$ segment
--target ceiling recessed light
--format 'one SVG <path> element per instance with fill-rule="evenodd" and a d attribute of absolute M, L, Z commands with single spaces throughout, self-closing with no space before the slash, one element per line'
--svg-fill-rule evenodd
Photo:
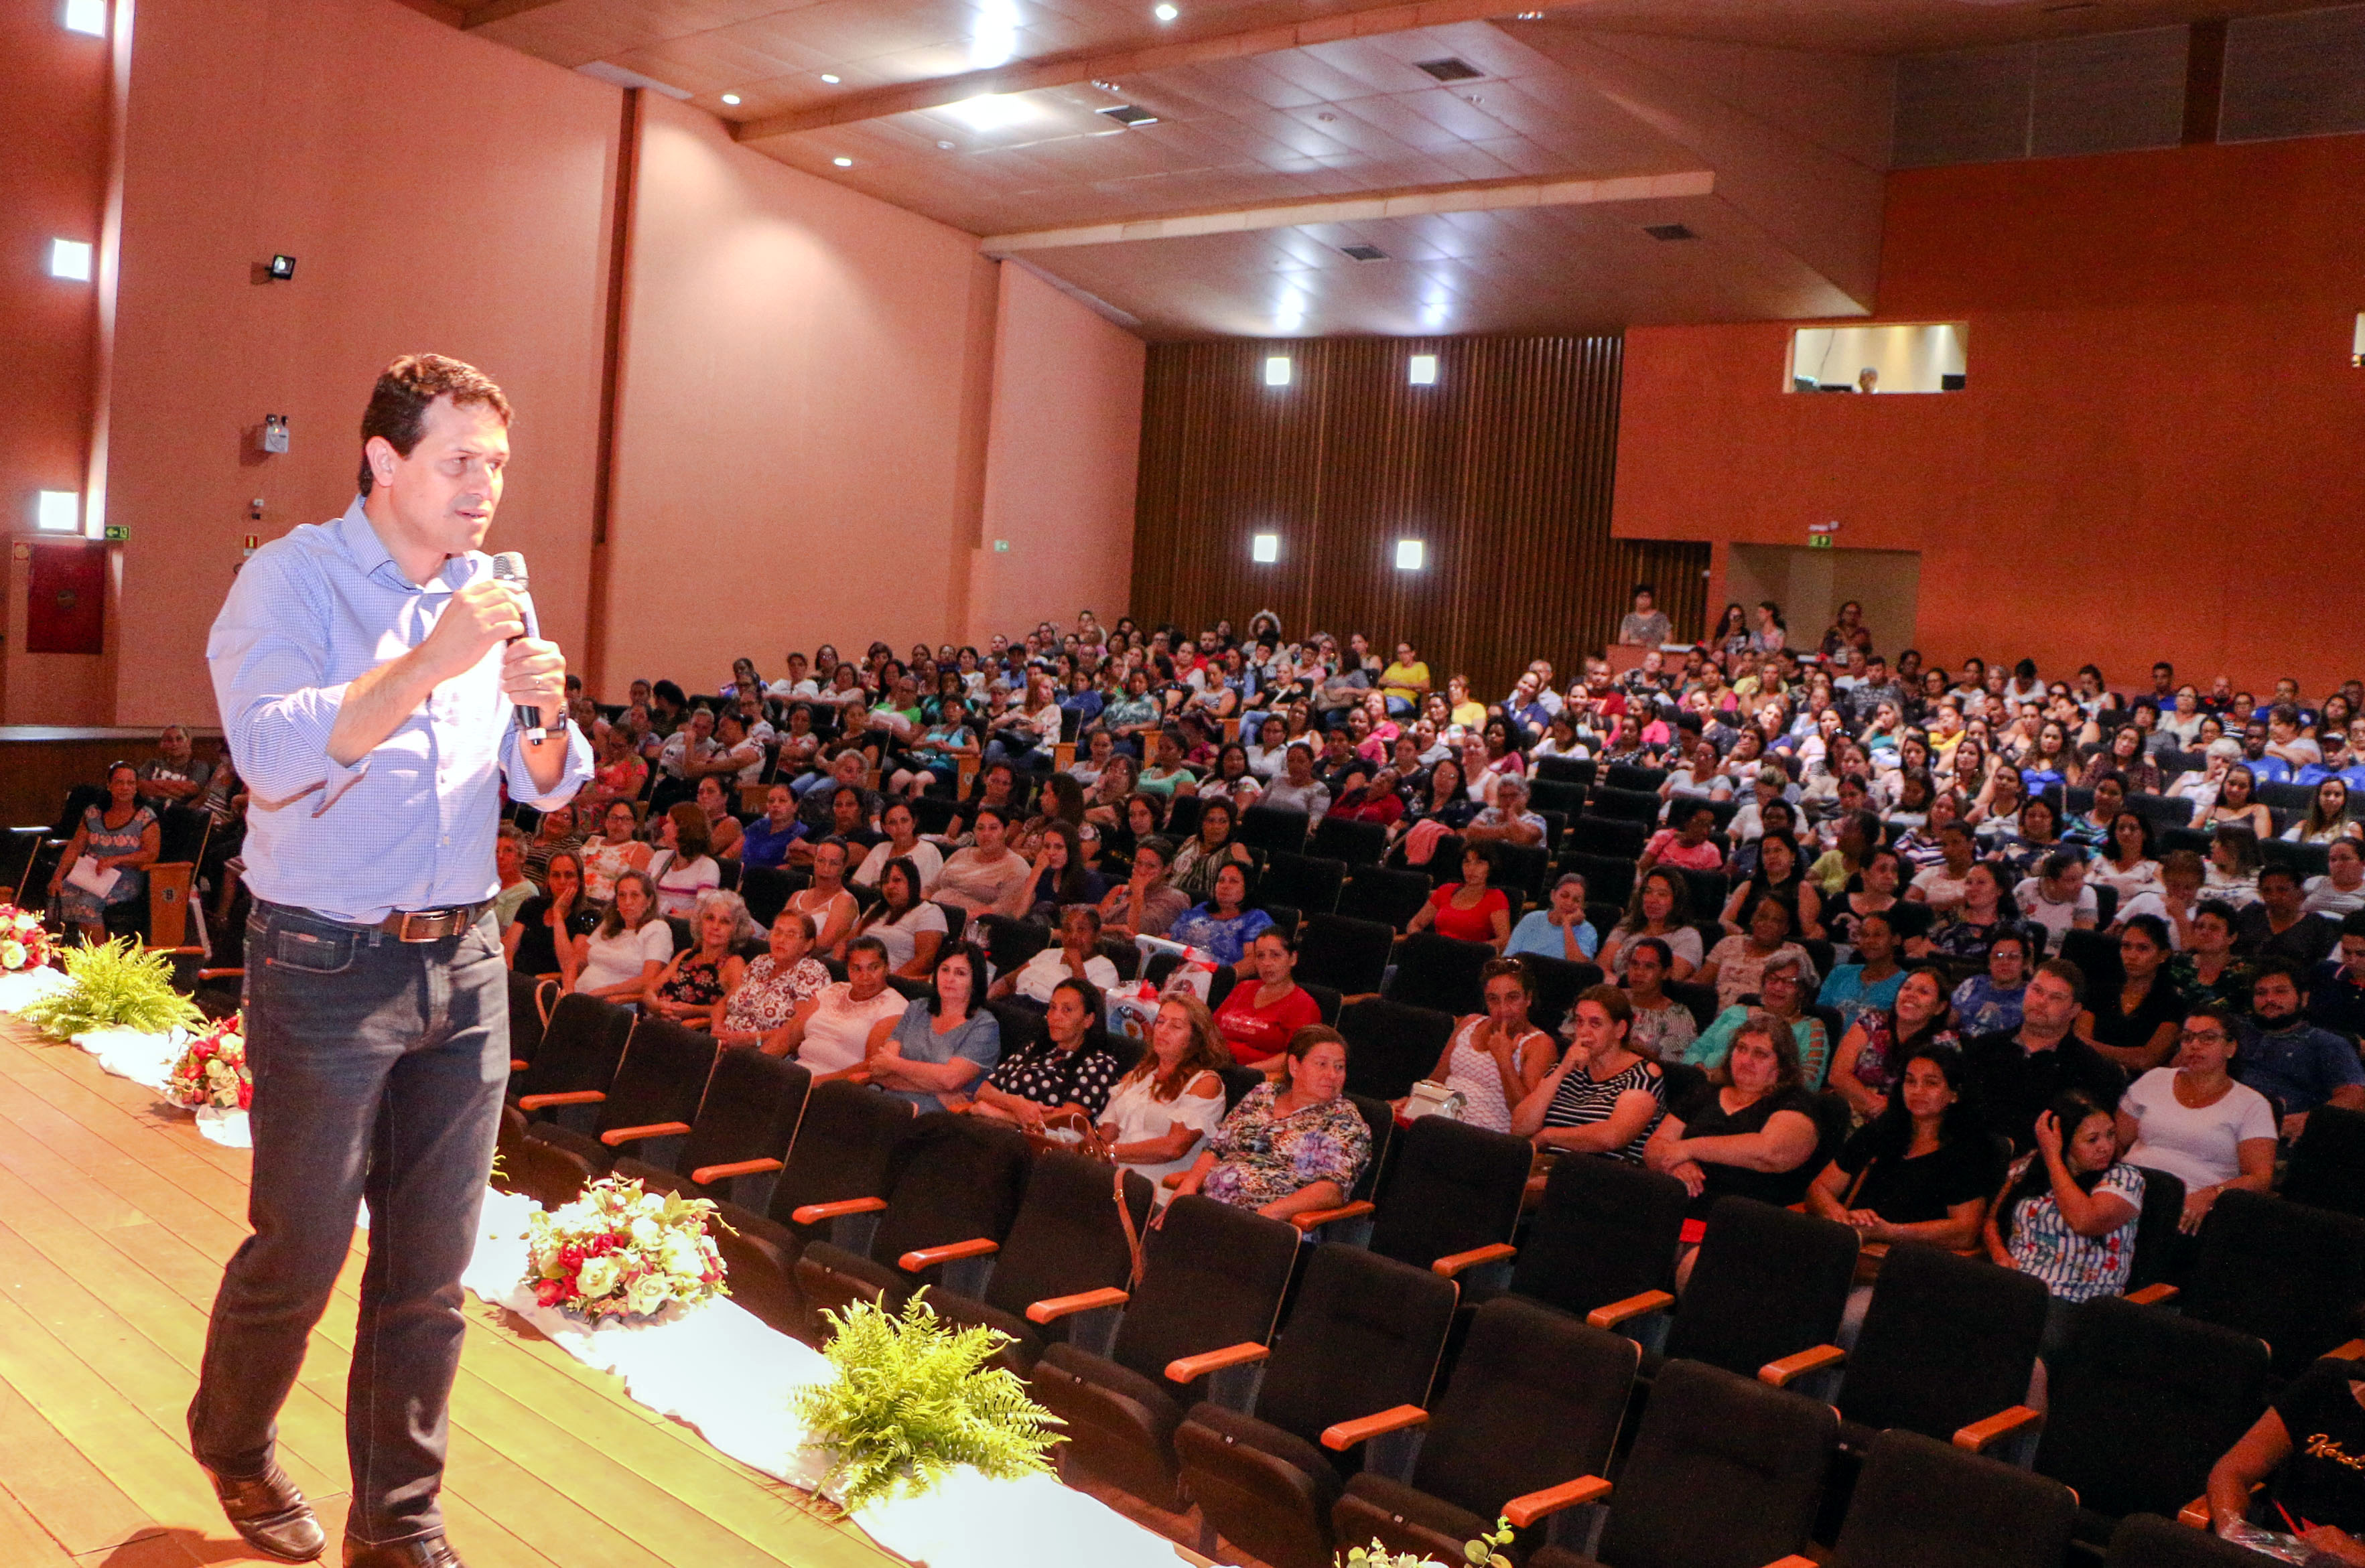
<path fill-rule="evenodd" d="M 107 27 L 106 0 L 66 0 L 62 19 L 65 29 L 90 36 L 105 38 Z"/>
<path fill-rule="evenodd" d="M 1340 246 L 1342 253 L 1359 262 L 1375 262 L 1387 259 L 1387 252 L 1375 245 L 1365 242 L 1357 242 Z"/>
<path fill-rule="evenodd" d="M 846 156 L 837 156 L 833 159 L 833 163 L 838 168 L 849 168 L 853 166 L 855 160 Z"/>
<path fill-rule="evenodd" d="M 50 532 L 73 532 L 81 530 L 79 492 L 42 490 L 37 493 L 34 525 L 38 531 Z"/>
<path fill-rule="evenodd" d="M 1425 566 L 1425 542 L 1418 539 L 1401 539 L 1396 542 L 1395 551 L 1395 564 L 1398 570 L 1416 571 L 1423 569 Z"/>
<path fill-rule="evenodd" d="M 1485 74 L 1479 69 L 1458 58 L 1448 57 L 1426 62 L 1416 62 L 1416 68 L 1442 83 L 1449 83 L 1479 79 Z"/>
<path fill-rule="evenodd" d="M 1263 379 L 1267 386 L 1286 386 L 1292 383 L 1292 362 L 1288 356 L 1274 355 L 1265 358 Z"/>
<path fill-rule="evenodd" d="M 1034 106 L 1020 95 L 988 94 L 978 95 L 947 106 L 942 112 L 951 115 L 971 129 L 980 131 L 997 130 L 1033 118 L 1036 112 Z"/>
<path fill-rule="evenodd" d="M 1251 560 L 1260 564 L 1270 564 L 1277 562 L 1279 554 L 1279 537 L 1277 533 L 1261 532 L 1251 535 Z"/>
<path fill-rule="evenodd" d="M 734 93 L 725 93 L 721 95 L 721 102 L 727 106 L 738 106 L 742 101 L 741 96 Z"/>
<path fill-rule="evenodd" d="M 1160 22 L 1171 22 L 1177 19 L 1180 14 L 1178 7 L 1171 4 L 1160 4 L 1153 7 L 1153 15 Z"/>
<path fill-rule="evenodd" d="M 842 79 L 838 74 L 830 73 L 824 73 L 819 76 L 822 82 L 828 84 L 838 84 Z"/>
<path fill-rule="evenodd" d="M 1437 383 L 1439 361 L 1436 354 L 1415 354 L 1408 358 L 1408 384 L 1416 386 L 1432 386 Z"/>
<path fill-rule="evenodd" d="M 89 282 L 92 276 L 94 252 L 93 244 L 59 238 L 51 240 L 48 270 L 53 278 L 68 281 Z"/>
<path fill-rule="evenodd" d="M 1114 82 L 1101 79 L 1093 79 L 1091 84 L 1094 88 L 1114 95 L 1121 94 L 1122 90 L 1119 84 Z"/>
<path fill-rule="evenodd" d="M 1158 117 L 1152 112 L 1133 105 L 1118 105 L 1099 109 L 1097 113 L 1127 127 L 1140 127 L 1158 123 Z"/>

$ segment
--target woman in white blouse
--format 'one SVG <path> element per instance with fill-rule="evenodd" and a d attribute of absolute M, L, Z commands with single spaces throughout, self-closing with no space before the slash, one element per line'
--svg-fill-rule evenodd
<path fill-rule="evenodd" d="M 2238 1039 L 2236 1014 L 2221 1003 L 2209 1002 L 2188 1009 L 2173 1065 L 2146 1071 L 2128 1088 L 2116 1113 L 2117 1136 L 2128 1163 L 2171 1173 L 2184 1182 L 2187 1194 L 2179 1229 L 2189 1235 L 2197 1232 L 2218 1195 L 2231 1187 L 2266 1193 L 2271 1188 L 2278 1129 L 2272 1104 L 2256 1090 L 2232 1080 L 2228 1070 Z"/>
<path fill-rule="evenodd" d="M 572 944 L 573 962 L 564 980 L 565 990 L 627 1005 L 640 1002 L 673 956 L 671 926 L 657 913 L 657 891 L 647 873 L 628 870 L 617 878 L 613 901 L 597 929 Z"/>
<path fill-rule="evenodd" d="M 1204 1139 L 1221 1123 L 1227 1109 L 1218 1069 L 1232 1064 L 1205 1002 L 1186 992 L 1164 999 L 1151 1027 L 1149 1052 L 1112 1092 L 1098 1129 L 1116 1163 L 1140 1172 L 1151 1182 L 1160 1206 L 1172 1195 L 1163 1178 L 1190 1168 Z"/>
<path fill-rule="evenodd" d="M 709 853 L 711 843 L 708 819 L 702 807 L 686 801 L 672 806 L 662 820 L 659 831 L 660 848 L 652 856 L 646 868 L 656 891 L 657 913 L 687 918 L 694 912 L 700 894 L 721 884 L 720 867 Z"/>

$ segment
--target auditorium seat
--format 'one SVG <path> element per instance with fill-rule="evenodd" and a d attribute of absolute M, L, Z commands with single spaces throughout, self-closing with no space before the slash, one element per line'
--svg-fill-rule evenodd
<path fill-rule="evenodd" d="M 1767 1364 L 1833 1342 L 1853 1282 L 1859 1248 L 1858 1233 L 1847 1226 L 1730 1194 L 1712 1207 L 1680 1302 L 1656 1289 L 1595 1310 L 1587 1320 L 1639 1338 L 1649 1351 L 1663 1332 L 1664 1358 L 1704 1361 L 1752 1378 Z M 1653 1371 L 1655 1357 L 1645 1355 L 1645 1375 Z"/>
<path fill-rule="evenodd" d="M 1026 1135 L 1011 1125 L 956 1113 L 934 1112 L 920 1115 L 897 1141 L 873 1190 L 822 1206 L 829 1217 L 878 1216 L 867 1238 L 816 1239 L 805 1247 L 796 1260 L 796 1282 L 818 1339 L 830 1337 L 824 1313 L 864 1302 L 898 1312 L 913 1289 L 940 1279 L 972 1294 L 985 1274 L 981 1260 L 1006 1236 L 1018 1213 L 1031 1159 Z"/>
<path fill-rule="evenodd" d="M 2281 1191 L 2287 1200 L 2353 1215 L 2365 1216 L 2365 1112 L 2324 1104 L 2310 1114 L 2305 1128 L 2292 1148 Z"/>
<path fill-rule="evenodd" d="M 2133 1514 L 2120 1521 L 2110 1539 L 2102 1568 L 2258 1568 L 2266 1559 L 2246 1548 L 2222 1540 L 2208 1530 L 2188 1527 L 2155 1514 Z"/>
<path fill-rule="evenodd" d="M 1226 1388 L 1254 1373 L 1250 1358 L 1231 1347 L 1269 1342 L 1298 1252 L 1298 1233 L 1286 1224 L 1194 1194 L 1175 1198 L 1149 1239 L 1143 1284 L 1128 1297 L 1106 1356 L 1068 1343 L 1048 1346 L 1030 1380 L 1035 1396 L 1064 1424 L 1059 1461 L 1162 1509 L 1184 1506 L 1171 1439 L 1202 1378 Z M 1220 1366 L 1190 1361 L 1220 1351 Z"/>
<path fill-rule="evenodd" d="M 513 1062 L 510 1099 L 532 1120 L 551 1119 L 546 1114 L 586 1103 L 571 1096 L 604 1093 L 621 1063 L 637 1018 L 633 1011 L 588 995 L 571 993 L 560 998 L 554 1006 L 534 1058 L 521 1070 Z M 577 1124 L 588 1126 L 589 1114 L 577 1114 Z"/>
<path fill-rule="evenodd" d="M 1326 1241 L 1346 1240 L 1448 1278 L 1509 1255 L 1508 1244 L 1518 1223 L 1530 1156 L 1527 1140 L 1440 1116 L 1427 1116 L 1395 1132 L 1389 1146 L 1384 1170 L 1377 1173 L 1369 1223 L 1351 1230 L 1334 1224 L 1325 1226 Z"/>
<path fill-rule="evenodd" d="M 1386 986 L 1386 998 L 1407 1005 L 1426 1007 L 1458 1016 L 1485 1011 L 1481 971 L 1498 954 L 1486 943 L 1463 941 L 1424 930 L 1407 936 L 1396 946 L 1395 973 Z"/>
<path fill-rule="evenodd" d="M 1276 902 L 1292 906 L 1303 916 L 1335 913 L 1348 869 L 1347 862 L 1278 850 L 1266 856 L 1264 868 L 1256 884 L 1257 902 L 1269 909 Z"/>
<path fill-rule="evenodd" d="M 1386 829 L 1378 823 L 1356 821 L 1336 816 L 1327 816 L 1314 827 L 1308 845 L 1309 854 L 1336 859 L 1356 868 L 1376 866 L 1386 847 Z"/>
<path fill-rule="evenodd" d="M 792 1142 L 811 1089 L 811 1074 L 801 1063 L 742 1046 L 720 1052 L 708 1092 L 679 1146 L 660 1164 L 655 1147 L 624 1154 L 615 1161 L 615 1173 L 639 1179 L 649 1188 L 716 1200 L 730 1200 L 761 1212 Z"/>
<path fill-rule="evenodd" d="M 1911 1429 L 1883 1430 L 1871 1446 L 1828 1564 L 1834 1568 L 2057 1568 L 2069 1545 L 2078 1501 L 2068 1487 L 2018 1468 L 1967 1452 Z M 1778 1568 L 1812 1568 L 1809 1558 L 1787 1558 Z"/>
<path fill-rule="evenodd" d="M 2201 1227 L 2195 1261 L 2181 1289 L 2163 1282 L 2146 1286 L 2129 1298 L 2147 1304 L 2172 1303 L 2185 1316 L 2253 1335 L 2271 1347 L 2273 1372 L 2279 1382 L 2296 1377 L 2324 1354 L 2365 1355 L 2365 1218 L 2312 1207 L 2278 1196 L 2231 1189 L 2220 1194 Z"/>
<path fill-rule="evenodd" d="M 1372 922 L 1338 915 L 1316 915 L 1307 919 L 1300 940 L 1295 977 L 1301 984 L 1311 981 L 1330 986 L 1348 997 L 1378 993 L 1395 937 L 1393 928 Z"/>
<path fill-rule="evenodd" d="M 1377 866 L 1358 866 L 1339 892 L 1335 910 L 1339 916 L 1382 924 L 1400 932 L 1429 899 L 1435 887 L 1425 872 L 1388 868 Z"/>
<path fill-rule="evenodd" d="M 1240 813 L 1236 840 L 1253 850 L 1269 854 L 1276 851 L 1295 854 L 1304 850 L 1309 829 L 1309 813 L 1267 806 L 1250 806 Z M 1170 823 L 1171 832 L 1181 832 Z"/>
<path fill-rule="evenodd" d="M 1564 1155 L 1552 1161 L 1537 1207 L 1517 1244 L 1508 1291 L 1579 1317 L 1652 1292 L 1671 1296 L 1676 1251 L 1688 1194 L 1680 1180 L 1620 1160 Z M 1477 1300 L 1495 1293 L 1473 1282 L 1464 1294 Z"/>
<path fill-rule="evenodd" d="M 940 1315 L 958 1323 L 992 1327 L 1012 1336 L 1003 1362 L 1023 1375 L 1030 1372 L 1048 1343 L 1067 1341 L 1104 1351 L 1147 1245 L 1155 1193 L 1147 1177 L 1076 1153 L 1052 1148 L 1037 1155 L 1014 1220 L 997 1248 L 982 1254 L 988 1264 L 983 1284 L 971 1294 L 932 1288 L 926 1299 Z"/>
<path fill-rule="evenodd" d="M 1593 1507 L 1595 1514 L 1560 1529 L 1579 1536 L 1581 1546 L 1546 1545 L 1529 1559 L 1530 1568 L 1762 1568 L 1806 1547 L 1837 1435 L 1837 1418 L 1830 1407 L 1698 1361 L 1676 1361 L 1662 1372 L 1615 1486 L 1597 1473 L 1515 1499 L 1506 1509 L 1511 1524 L 1524 1529 L 1573 1507 Z"/>
<path fill-rule="evenodd" d="M 1332 1555 L 1331 1513 L 1353 1463 L 1347 1456 L 1370 1453 L 1385 1437 L 1418 1418 L 1430 1395 L 1459 1293 L 1452 1282 L 1428 1271 L 1358 1249 L 1327 1246 L 1313 1253 L 1283 1329 L 1270 1346 L 1252 1338 L 1195 1360 L 1205 1365 L 1261 1363 L 1262 1376 L 1242 1400 L 1206 1398 L 1192 1406 L 1172 1439 L 1183 1483 L 1209 1529 L 1274 1568 L 1328 1568 Z M 1168 1376 L 1194 1382 L 1188 1362 Z"/>
<path fill-rule="evenodd" d="M 1445 1563 L 1462 1561 L 1464 1543 L 1490 1530 L 1508 1502 L 1586 1474 L 1607 1474 L 1628 1407 L 1640 1350 L 1631 1341 L 1519 1297 L 1508 1295 L 1478 1307 L 1450 1380 L 1425 1421 L 1406 1428 L 1417 1450 L 1408 1470 L 1367 1467 L 1349 1478 L 1331 1515 L 1335 1538 L 1341 1545 L 1362 1545 L 1376 1538 L 1394 1551 L 1418 1553 Z"/>
<path fill-rule="evenodd" d="M 1598 964 L 1527 954 L 1519 956 L 1533 981 L 1533 994 L 1528 1014 L 1534 1025 L 1553 1037 L 1557 1050 L 1561 1025 L 1583 991 L 1604 982 L 1605 975 Z"/>
<path fill-rule="evenodd" d="M 1370 996 L 1344 1004 L 1336 1025 L 1349 1043 L 1347 1086 L 1351 1092 L 1389 1101 L 1406 1097 L 1413 1084 L 1433 1071 L 1456 1022 L 1452 1014 Z"/>
<path fill-rule="evenodd" d="M 580 1172 L 576 1187 L 606 1174 L 621 1149 L 674 1146 L 689 1133 L 713 1072 L 717 1048 L 711 1035 L 662 1017 L 644 1016 L 633 1026 L 625 1053 L 608 1088 L 570 1096 L 569 1105 L 592 1108 L 592 1124 L 587 1130 L 551 1120 L 529 1124 L 527 1138 L 551 1146 Z"/>

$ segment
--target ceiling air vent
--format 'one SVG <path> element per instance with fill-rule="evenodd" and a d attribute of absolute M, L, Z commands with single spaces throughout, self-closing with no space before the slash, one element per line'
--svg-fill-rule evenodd
<path fill-rule="evenodd" d="M 1158 117 L 1150 111 L 1134 105 L 1119 105 L 1099 109 L 1098 113 L 1127 127 L 1139 127 L 1158 123 Z"/>
<path fill-rule="evenodd" d="M 1452 83 L 1480 79 L 1485 73 L 1459 58 L 1449 57 L 1438 60 L 1418 62 L 1416 67 L 1441 83 Z"/>
<path fill-rule="evenodd" d="M 1340 246 L 1342 253 L 1359 262 L 1374 262 L 1388 259 L 1387 253 L 1375 245 L 1361 242 Z"/>
<path fill-rule="evenodd" d="M 1643 226 L 1643 231 L 1655 240 L 1664 241 L 1688 241 L 1698 238 L 1695 232 L 1680 222 Z"/>

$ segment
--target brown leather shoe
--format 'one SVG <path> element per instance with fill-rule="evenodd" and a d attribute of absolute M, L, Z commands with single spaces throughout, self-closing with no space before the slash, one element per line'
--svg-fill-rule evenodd
<path fill-rule="evenodd" d="M 275 1460 L 259 1477 L 232 1478 L 206 1470 L 230 1524 L 247 1543 L 262 1553 L 283 1562 L 300 1562 L 317 1560 L 325 1552 L 325 1537 L 309 1505 Z"/>
<path fill-rule="evenodd" d="M 343 1568 L 465 1568 L 443 1534 L 439 1534 L 389 1545 L 366 1545 L 348 1537 L 344 1540 L 342 1556 Z"/>

